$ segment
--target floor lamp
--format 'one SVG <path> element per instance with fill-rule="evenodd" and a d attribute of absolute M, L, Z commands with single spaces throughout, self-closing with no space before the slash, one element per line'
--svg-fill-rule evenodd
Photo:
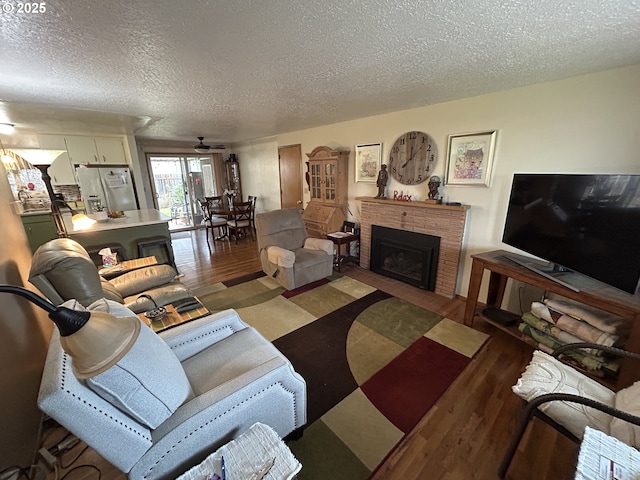
<path fill-rule="evenodd" d="M 59 237 L 67 237 L 68 233 L 65 225 L 62 216 L 51 182 L 51 178 L 48 172 L 48 169 L 51 163 L 46 164 L 41 163 L 37 164 L 32 165 L 41 171 L 42 177 L 47 189 L 51 203 L 51 209 L 58 233 Z"/>

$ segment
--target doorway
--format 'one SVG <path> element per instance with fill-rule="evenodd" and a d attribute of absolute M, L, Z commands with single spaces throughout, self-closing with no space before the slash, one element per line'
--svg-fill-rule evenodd
<path fill-rule="evenodd" d="M 302 187 L 301 160 L 301 147 L 299 144 L 278 148 L 279 160 L 280 186 L 281 208 L 303 208 L 302 201 L 303 196 Z"/>
<path fill-rule="evenodd" d="M 190 155 L 148 154 L 147 158 L 153 191 L 155 208 L 172 219 L 169 223 L 170 231 L 186 230 L 196 228 L 202 224 L 203 216 L 198 199 L 216 195 L 216 186 L 212 155 Z"/>

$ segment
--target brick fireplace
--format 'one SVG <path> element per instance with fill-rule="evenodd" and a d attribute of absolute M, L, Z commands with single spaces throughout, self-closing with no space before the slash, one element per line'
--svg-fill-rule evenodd
<path fill-rule="evenodd" d="M 437 205 L 419 201 L 413 202 L 405 202 L 390 200 L 382 200 L 369 197 L 357 197 L 361 202 L 361 222 L 360 267 L 370 269 L 371 243 L 371 235 L 372 225 L 377 225 L 385 227 L 430 235 L 440 237 L 440 247 L 435 285 L 435 293 L 450 298 L 454 298 L 466 218 L 466 212 L 469 206 L 457 206 Z"/>

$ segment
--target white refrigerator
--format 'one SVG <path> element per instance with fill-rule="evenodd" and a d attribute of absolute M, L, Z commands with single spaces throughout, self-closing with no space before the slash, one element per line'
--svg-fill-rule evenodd
<path fill-rule="evenodd" d="M 91 199 L 99 198 L 107 211 L 117 211 L 136 210 L 139 208 L 133 183 L 133 179 L 129 168 L 113 167 L 106 167 L 77 167 L 77 173 L 81 194 L 86 210 L 88 214 L 94 213 Z"/>

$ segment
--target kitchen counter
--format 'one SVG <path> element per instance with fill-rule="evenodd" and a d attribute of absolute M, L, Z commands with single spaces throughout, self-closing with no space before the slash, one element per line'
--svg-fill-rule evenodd
<path fill-rule="evenodd" d="M 154 209 L 132 210 L 125 211 L 125 216 L 121 218 L 111 219 L 105 222 L 97 222 L 87 229 L 78 231 L 74 230 L 71 220 L 71 215 L 65 213 L 63 216 L 69 237 L 84 246 L 90 254 L 94 254 L 106 246 L 118 249 L 125 254 L 120 256 L 118 260 L 131 260 L 140 256 L 155 255 L 160 263 L 169 263 L 173 257 L 170 234 L 168 224 L 171 218 Z M 147 254 L 139 255 L 138 243 L 150 239 L 159 240 L 157 239 L 167 240 L 171 250 L 169 254 L 161 249 Z"/>
<path fill-rule="evenodd" d="M 25 217 L 37 215 L 44 215 L 51 214 L 51 209 L 49 208 L 45 208 L 47 209 L 30 210 L 24 211 L 19 214 L 21 217 Z"/>
<path fill-rule="evenodd" d="M 148 225 L 166 224 L 172 219 L 168 216 L 163 214 L 159 211 L 154 209 L 146 209 L 144 210 L 133 210 L 125 211 L 125 216 L 120 218 L 111 218 L 104 222 L 97 222 L 87 229 L 79 231 L 74 230 L 70 215 L 63 215 L 66 227 L 69 234 L 76 234 L 92 232 L 104 232 L 112 230 L 117 230 Z"/>

